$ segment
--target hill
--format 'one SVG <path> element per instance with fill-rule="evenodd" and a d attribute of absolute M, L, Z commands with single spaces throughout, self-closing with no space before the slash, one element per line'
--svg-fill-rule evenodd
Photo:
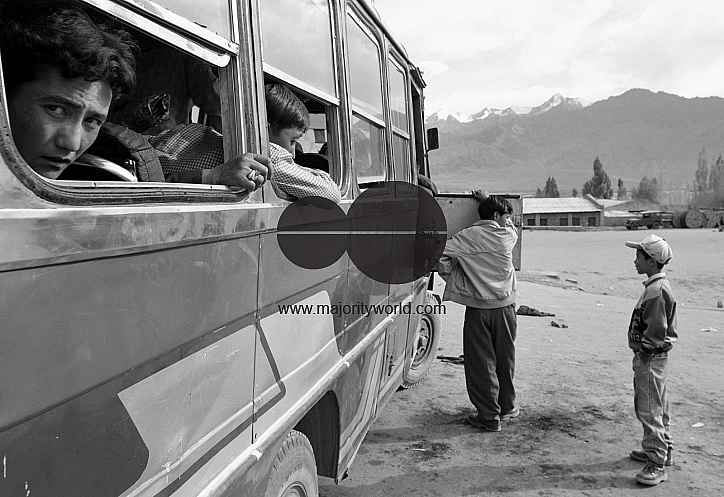
<path fill-rule="evenodd" d="M 489 112 L 485 117 L 462 122 L 450 116 L 443 120 L 436 115 L 427 119 L 428 126 L 439 127 L 440 149 L 430 152 L 431 169 L 434 181 L 442 191 L 470 190 L 473 184 L 494 191 L 530 193 L 544 186 L 548 176 L 555 177 L 561 195 L 569 195 L 573 187 L 580 191 L 584 182 L 591 178 L 593 161 L 598 155 L 614 186 L 621 177 L 627 190 L 637 187 L 642 177 L 657 177 L 665 183 L 683 186 L 692 182 L 700 150 L 705 146 L 710 165 L 724 149 L 724 98 L 714 97 L 689 99 L 662 92 L 655 93 L 644 89 L 633 89 L 622 94 L 585 106 L 578 101 L 557 96 L 526 114 L 511 112 Z"/>

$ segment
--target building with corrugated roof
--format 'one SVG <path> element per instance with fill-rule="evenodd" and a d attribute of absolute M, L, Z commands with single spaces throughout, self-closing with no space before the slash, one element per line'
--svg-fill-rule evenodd
<path fill-rule="evenodd" d="M 604 206 L 593 197 L 587 195 L 582 197 L 548 198 L 523 198 L 523 215 L 522 223 L 524 227 L 569 226 L 595 227 L 602 226 Z"/>

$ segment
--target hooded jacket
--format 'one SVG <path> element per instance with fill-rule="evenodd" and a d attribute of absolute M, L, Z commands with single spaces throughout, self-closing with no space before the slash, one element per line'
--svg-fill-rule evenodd
<path fill-rule="evenodd" d="M 517 282 L 512 260 L 513 249 L 518 239 L 518 232 L 510 220 L 503 228 L 497 222 L 492 220 L 482 220 L 462 230 L 447 241 L 443 254 L 437 265 L 438 274 L 447 282 L 443 298 L 471 307 L 487 309 L 501 308 L 515 303 L 517 292 Z"/>

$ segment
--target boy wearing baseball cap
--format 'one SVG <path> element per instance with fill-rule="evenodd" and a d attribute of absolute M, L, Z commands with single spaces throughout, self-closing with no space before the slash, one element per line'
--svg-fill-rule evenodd
<path fill-rule="evenodd" d="M 665 240 L 655 235 L 650 235 L 640 242 L 625 242 L 626 246 L 636 249 L 635 268 L 639 274 L 646 274 L 647 278 L 643 283 L 645 288 L 634 309 L 628 331 L 629 346 L 634 352 L 633 366 L 634 374 L 634 405 L 636 414 L 643 426 L 642 450 L 635 450 L 630 453 L 631 459 L 647 463 L 636 476 L 637 482 L 648 485 L 655 485 L 668 479 L 665 467 L 673 464 L 672 450 L 673 446 L 670 429 L 670 406 L 667 395 L 666 382 L 668 370 L 668 352 L 677 340 L 676 323 L 676 302 L 662 268 L 672 259 L 672 250 Z"/>

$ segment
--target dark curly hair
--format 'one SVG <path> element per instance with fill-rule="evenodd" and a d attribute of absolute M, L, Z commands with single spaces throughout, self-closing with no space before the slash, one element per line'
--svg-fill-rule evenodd
<path fill-rule="evenodd" d="M 57 67 L 64 78 L 74 79 L 80 77 L 89 81 L 104 81 L 109 83 L 114 97 L 132 91 L 136 82 L 134 53 L 138 47 L 128 32 L 102 24 L 97 24 L 84 12 L 76 8 L 56 8 L 51 10 L 16 12 L 9 18 L 5 16 L 0 26 L 0 47 L 7 90 L 10 94 L 22 84 L 36 79 L 41 65 Z"/>

